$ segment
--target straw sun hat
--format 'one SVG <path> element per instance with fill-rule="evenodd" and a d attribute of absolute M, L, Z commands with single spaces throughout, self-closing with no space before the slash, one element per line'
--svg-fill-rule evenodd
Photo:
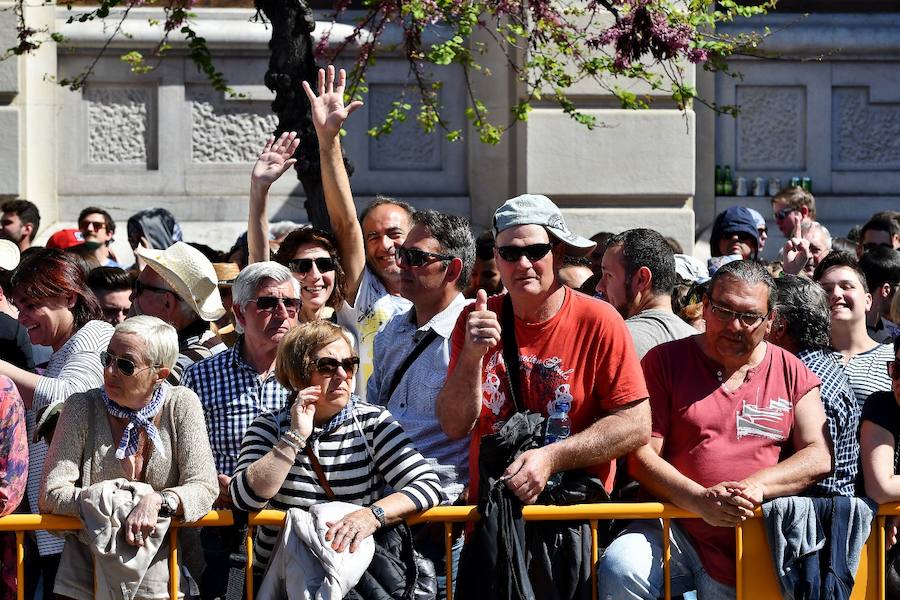
<path fill-rule="evenodd" d="M 179 297 L 183 300 L 205 321 L 216 321 L 224 315 L 225 311 L 218 288 L 218 276 L 211 262 L 198 250 L 183 242 L 177 242 L 165 250 L 138 247 L 135 252 L 151 268 L 170 285 Z"/>

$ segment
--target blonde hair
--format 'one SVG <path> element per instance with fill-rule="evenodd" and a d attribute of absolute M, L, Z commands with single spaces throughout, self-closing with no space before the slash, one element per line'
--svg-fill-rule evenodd
<path fill-rule="evenodd" d="M 773 197 L 771 201 L 774 205 L 775 202 L 782 202 L 790 208 L 798 209 L 803 206 L 807 207 L 809 211 L 809 219 L 814 220 L 816 215 L 815 200 L 814 196 L 809 192 L 798 186 L 794 186 L 785 189 Z"/>
<path fill-rule="evenodd" d="M 349 348 L 353 347 L 349 334 L 341 327 L 326 320 L 318 320 L 300 324 L 287 333 L 281 341 L 277 351 L 275 371 L 276 379 L 287 389 L 296 391 L 306 387 L 310 384 L 311 370 L 311 356 L 324 347 L 340 339 L 346 342 Z"/>

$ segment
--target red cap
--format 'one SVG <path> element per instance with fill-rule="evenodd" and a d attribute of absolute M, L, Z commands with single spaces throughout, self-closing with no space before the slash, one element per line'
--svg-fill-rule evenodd
<path fill-rule="evenodd" d="M 45 247 L 50 248 L 65 249 L 84 243 L 84 239 L 82 234 L 79 229 L 71 228 L 73 229 L 63 229 L 53 234 L 48 240 Z"/>

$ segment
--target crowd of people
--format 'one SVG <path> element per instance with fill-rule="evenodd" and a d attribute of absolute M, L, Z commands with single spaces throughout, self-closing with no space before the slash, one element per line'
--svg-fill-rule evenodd
<path fill-rule="evenodd" d="M 779 548 L 796 540 L 779 528 L 789 509 L 866 539 L 876 503 L 900 501 L 900 213 L 879 212 L 843 239 L 816 221 L 815 198 L 801 188 L 787 188 L 772 199 L 772 221 L 788 238 L 777 261 L 761 261 L 768 220 L 758 212 L 736 205 L 718 215 L 709 240 L 712 257 L 707 262 L 683 253 L 677 242 L 650 229 L 575 235 L 550 199 L 530 193 L 507 200 L 477 239 L 465 219 L 380 196 L 357 214 L 340 144 L 340 129 L 361 103 L 343 104 L 344 72 L 322 70 L 316 91 L 304 83 L 318 137 L 330 231 L 269 223 L 267 214 L 269 188 L 294 165 L 298 139 L 291 131 L 266 141 L 251 174 L 248 229 L 227 253 L 184 241 L 178 221 L 165 209 L 147 209 L 131 217 L 126 230 L 137 261 L 132 267 L 118 263 L 110 248 L 116 225 L 106 209 L 88 206 L 79 216 L 77 229 L 54 233 L 44 248 L 32 246 L 41 222 L 37 208 L 25 199 L 3 203 L 0 223 L 0 511 L 80 516 L 85 528 L 78 532 L 35 532 L 27 537 L 25 581 L 15 581 L 14 538 L 2 533 L 3 598 L 24 586 L 27 598 L 89 597 L 96 589 L 136 598 L 166 597 L 168 588 L 168 529 L 173 519 L 195 522 L 212 509 L 234 509 L 235 526 L 180 530 L 182 594 L 205 599 L 228 598 L 247 523 L 237 515 L 266 508 L 290 511 L 284 528 L 259 527 L 253 545 L 257 582 L 270 597 L 312 597 L 320 585 L 345 595 L 373 560 L 373 541 L 412 514 L 441 504 L 479 504 L 482 520 L 466 531 L 453 529 L 449 558 L 466 591 L 478 588 L 486 597 L 511 597 L 510 585 L 539 598 L 583 598 L 590 590 L 589 558 L 576 565 L 582 547 L 574 532 L 548 538 L 543 528 L 539 551 L 503 519 L 515 517 L 515 506 L 558 502 L 656 498 L 693 512 L 702 518 L 671 524 L 671 581 L 673 595 L 696 591 L 701 599 L 735 597 L 735 538 L 731 528 L 762 507 Z M 664 594 L 661 522 L 644 519 L 620 527 L 601 541 L 600 598 L 657 598 Z M 447 560 L 444 524 L 415 524 L 409 532 L 412 546 L 435 565 L 438 597 L 445 597 Z M 851 551 L 829 566 L 851 589 L 857 560 Z M 783 589 L 797 584 L 797 569 L 778 569 Z M 854 520 L 828 516 L 853 510 Z M 299 584 L 310 596 L 290 596 Z"/>

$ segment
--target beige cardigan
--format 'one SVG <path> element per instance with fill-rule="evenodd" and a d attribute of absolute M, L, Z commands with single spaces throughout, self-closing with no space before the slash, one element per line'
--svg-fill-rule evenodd
<path fill-rule="evenodd" d="M 70 396 L 61 414 L 45 463 L 40 498 L 41 512 L 79 517 L 79 493 L 94 483 L 126 477 L 120 461 L 114 456 L 119 440 L 113 440 L 106 409 L 99 388 Z M 168 489 L 179 495 L 186 522 L 196 521 L 207 513 L 218 495 L 217 475 L 208 438 L 203 411 L 197 396 L 188 388 L 177 386 L 170 388 L 164 403 L 158 429 L 166 453 L 164 457 L 151 445 L 151 453 L 146 466 L 144 482 L 157 491 Z"/>

